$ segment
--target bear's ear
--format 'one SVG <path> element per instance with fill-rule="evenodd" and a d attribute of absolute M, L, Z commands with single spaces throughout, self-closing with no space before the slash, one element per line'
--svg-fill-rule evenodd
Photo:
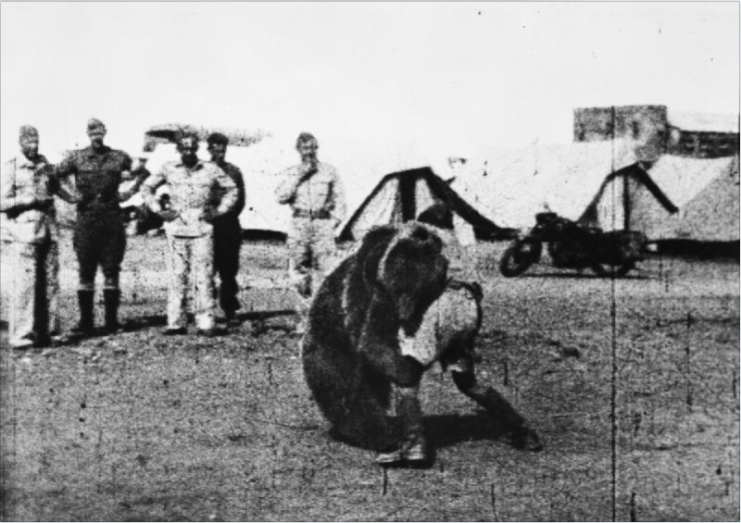
<path fill-rule="evenodd" d="M 388 245 L 384 243 L 376 246 L 366 253 L 363 263 L 363 278 L 367 288 L 372 288 L 379 285 L 379 271 L 381 259 L 384 257 Z"/>
<path fill-rule="evenodd" d="M 362 268 L 362 276 L 366 287 L 378 285 L 378 279 L 377 275 L 380 261 L 389 244 L 393 239 L 397 232 L 396 228 L 388 226 L 374 227 L 365 235 L 359 248 L 354 257 L 359 261 Z"/>

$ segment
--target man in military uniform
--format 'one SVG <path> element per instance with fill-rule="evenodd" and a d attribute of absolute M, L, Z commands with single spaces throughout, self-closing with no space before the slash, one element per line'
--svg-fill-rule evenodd
<path fill-rule="evenodd" d="M 124 217 L 119 204 L 132 196 L 148 173 L 143 169 L 137 173 L 137 181 L 124 193 L 118 193 L 121 183 L 132 177 L 132 161 L 128 153 L 110 148 L 104 144 L 106 128 L 100 120 L 93 118 L 88 121 L 87 132 L 91 142 L 89 147 L 71 152 L 56 169 L 60 177 L 74 175 L 79 198 L 77 205 L 77 220 L 74 232 L 73 243 L 79 265 L 78 299 L 80 318 L 76 331 L 84 335 L 91 334 L 94 329 L 94 290 L 97 267 L 101 267 L 104 277 L 105 330 L 110 334 L 119 330 L 118 311 L 120 300 L 119 277 L 121 264 L 125 253 L 126 239 Z"/>
<path fill-rule="evenodd" d="M 309 299 L 317 290 L 323 278 L 331 268 L 335 247 L 334 230 L 344 219 L 346 206 L 343 186 L 334 166 L 317 161 L 318 140 L 311 133 L 300 133 L 296 143 L 296 148 L 301 158 L 301 164 L 291 168 L 282 173 L 284 179 L 275 192 L 279 203 L 290 205 L 293 215 L 288 235 L 289 261 L 289 276 L 296 287 L 299 297 L 301 321 L 297 327 L 298 333 L 302 332 Z"/>
<path fill-rule="evenodd" d="M 165 164 L 160 172 L 153 174 L 144 183 L 142 187 L 148 205 L 164 219 L 167 237 L 169 282 L 166 335 L 179 335 L 187 333 L 186 301 L 189 277 L 195 278 L 195 317 L 199 334 L 210 337 L 218 333 L 215 327 L 215 303 L 213 261 L 214 257 L 213 234 L 213 221 L 228 213 L 237 202 L 238 192 L 235 182 L 213 163 L 201 161 L 197 155 L 199 140 L 195 134 L 184 132 L 177 138 L 177 147 L 182 160 Z M 169 185 L 171 200 L 170 209 L 163 209 L 155 197 L 156 189 L 163 185 Z"/>
<path fill-rule="evenodd" d="M 239 269 L 239 261 L 241 242 L 241 225 L 238 218 L 245 206 L 245 185 L 242 174 L 239 168 L 225 160 L 227 148 L 229 141 L 228 137 L 220 133 L 213 133 L 207 138 L 208 148 L 212 162 L 234 181 L 238 192 L 237 200 L 234 206 L 222 216 L 215 218 L 213 222 L 214 257 L 214 269 L 219 275 L 220 282 L 219 297 L 220 305 L 225 314 L 228 324 L 233 325 L 237 323 L 236 312 L 241 307 L 237 297 L 239 289 L 236 277 Z"/>
<path fill-rule="evenodd" d="M 57 195 L 74 204 L 74 196 L 62 189 L 45 157 L 38 152 L 39 138 L 38 131 L 33 126 L 21 126 L 20 133 L 21 155 L 4 164 L 0 181 L 0 212 L 4 213 L 0 233 L 7 264 L 11 271 L 9 280 L 1 283 L 10 295 L 9 326 L 11 347 L 19 349 L 48 345 L 52 341 L 62 341 L 60 318 L 58 312 L 58 233 L 53 195 Z"/>

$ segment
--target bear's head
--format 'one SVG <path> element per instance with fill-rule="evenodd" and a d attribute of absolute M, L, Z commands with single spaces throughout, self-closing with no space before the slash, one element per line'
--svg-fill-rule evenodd
<path fill-rule="evenodd" d="M 383 240 L 372 249 L 364 259 L 364 276 L 367 286 L 376 290 L 389 299 L 401 323 L 418 322 L 426 309 L 442 292 L 446 285 L 448 263 L 442 253 L 442 242 L 438 236 L 416 223 L 408 222 L 395 230 L 395 234 L 383 234 Z"/>

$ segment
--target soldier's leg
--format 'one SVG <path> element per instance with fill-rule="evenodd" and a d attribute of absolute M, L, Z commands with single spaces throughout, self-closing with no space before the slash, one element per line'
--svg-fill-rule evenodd
<path fill-rule="evenodd" d="M 424 432 L 422 411 L 419 399 L 419 383 L 412 386 L 395 387 L 396 405 L 396 410 L 401 422 L 402 440 L 398 449 L 388 452 L 382 452 L 376 455 L 376 463 L 383 465 L 396 465 L 406 462 L 412 464 L 424 464 L 430 461 L 430 456 Z"/>
<path fill-rule="evenodd" d="M 215 324 L 215 305 L 213 258 L 213 238 L 211 234 L 191 239 L 191 276 L 195 281 L 196 292 L 195 301 L 195 318 L 198 329 L 205 332 L 213 331 Z"/>
<path fill-rule="evenodd" d="M 3 286 L 10 291 L 9 330 L 9 341 L 12 348 L 25 348 L 30 347 L 34 344 L 36 339 L 34 329 L 34 310 L 36 290 L 35 272 L 36 274 L 34 246 L 29 244 L 3 242 L 3 248 L 8 256 L 6 260 L 11 270 L 9 274 L 12 278 L 7 282 L 3 281 Z"/>
<path fill-rule="evenodd" d="M 168 232 L 167 237 L 168 250 L 167 255 L 168 283 L 167 324 L 167 331 L 173 331 L 185 330 L 187 326 L 186 308 L 189 254 L 189 239 L 171 236 Z"/>
<path fill-rule="evenodd" d="M 241 227 L 237 219 L 214 227 L 214 270 L 218 273 L 220 282 L 219 295 L 220 306 L 228 319 L 233 319 L 237 310 L 241 308 L 237 297 L 239 290 L 237 279 L 239 267 L 239 259 L 241 244 Z"/>
<path fill-rule="evenodd" d="M 34 331 L 36 335 L 36 346 L 48 346 L 51 340 L 49 326 L 49 317 L 47 287 L 47 271 L 46 263 L 49 253 L 51 241 L 35 245 L 35 270 L 36 268 L 35 283 L 34 312 Z"/>
<path fill-rule="evenodd" d="M 119 330 L 121 326 L 118 321 L 118 312 L 121 294 L 119 285 L 120 269 L 125 253 L 127 239 L 123 222 L 114 222 L 109 227 L 109 234 L 101 254 L 101 265 L 104 278 L 104 288 L 105 328 L 108 333 L 113 333 Z"/>
<path fill-rule="evenodd" d="M 288 248 L 288 261 L 289 283 L 295 292 L 296 312 L 298 316 L 298 323 L 296 327 L 296 332 L 301 335 L 305 329 L 311 297 L 311 232 L 309 218 L 293 218 L 289 232 L 287 244 Z"/>
<path fill-rule="evenodd" d="M 77 292 L 78 296 L 79 318 L 78 325 L 73 330 L 81 334 L 91 334 L 94 327 L 94 301 L 95 279 L 99 253 L 98 236 L 96 232 L 97 226 L 88 218 L 79 217 L 74 233 L 73 244 L 78 261 L 79 279 Z"/>
<path fill-rule="evenodd" d="M 312 224 L 312 244 L 313 268 L 311 282 L 312 295 L 316 294 L 323 280 L 334 267 L 336 262 L 335 258 L 336 254 L 336 245 L 334 235 L 333 220 L 315 220 Z"/>
<path fill-rule="evenodd" d="M 52 336 L 62 334 L 62 325 L 59 308 L 59 250 L 58 243 L 55 241 L 49 245 L 49 250 L 46 259 L 46 275 L 47 293 L 48 313 L 49 331 Z"/>

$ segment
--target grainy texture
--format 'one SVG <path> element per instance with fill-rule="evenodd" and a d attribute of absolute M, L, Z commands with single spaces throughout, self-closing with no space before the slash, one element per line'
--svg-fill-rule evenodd
<path fill-rule="evenodd" d="M 547 449 L 538 454 L 516 451 L 499 436 L 498 429 L 436 369 L 424 378 L 422 393 L 428 435 L 439 451 L 432 470 L 381 470 L 372 463 L 373 453 L 329 439 L 326 426 L 311 399 L 302 375 L 297 339 L 288 334 L 294 318 L 282 315 L 258 322 L 251 318 L 226 338 L 161 337 L 166 299 L 163 238 L 132 237 L 123 267 L 121 319 L 135 323 L 135 330 L 116 336 L 95 338 L 61 348 L 18 355 L 7 350 L 7 333 L 3 330 L 0 356 L 2 475 L 2 520 L 298 520 L 496 521 L 607 520 L 612 519 L 611 380 L 613 342 L 617 358 L 617 517 L 622 520 L 739 520 L 739 262 L 653 257 L 629 276 L 616 282 L 540 264 L 521 278 L 504 279 L 495 267 L 505 244 L 481 244 L 478 255 L 479 268 L 485 277 L 484 322 L 479 343 L 481 377 L 504 393 L 539 433 Z M 261 287 L 241 291 L 244 303 L 269 303 L 279 309 L 286 301 L 284 291 L 263 289 L 262 281 L 283 281 L 286 251 L 284 245 L 244 244 L 240 282 Z M 74 267 L 67 240 L 62 239 L 62 295 L 66 321 L 74 320 Z"/>

